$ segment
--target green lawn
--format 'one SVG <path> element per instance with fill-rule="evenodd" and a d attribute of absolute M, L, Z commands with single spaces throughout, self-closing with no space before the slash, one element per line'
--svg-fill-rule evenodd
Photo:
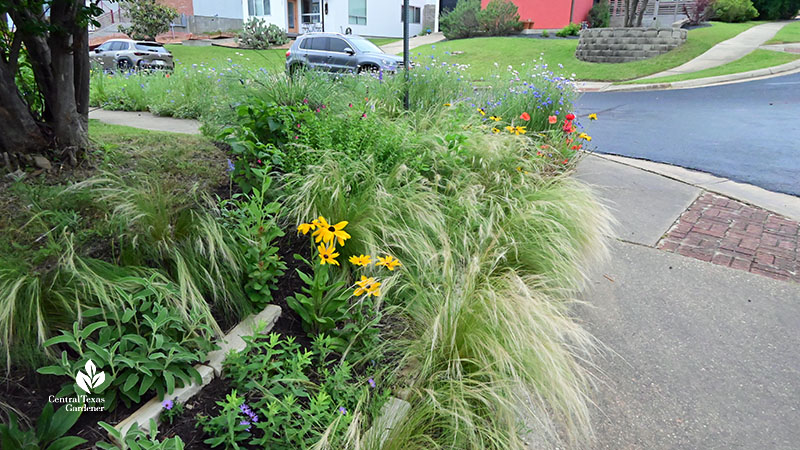
<path fill-rule="evenodd" d="M 766 42 L 766 44 L 772 44 L 793 43 L 800 42 L 800 21 L 793 21 L 795 22 L 785 25 L 774 37 L 774 38 Z"/>
<path fill-rule="evenodd" d="M 390 43 L 398 41 L 402 39 L 394 38 L 369 38 L 371 39 L 367 39 L 379 47 Z"/>
<path fill-rule="evenodd" d="M 781 65 L 795 60 L 800 59 L 800 55 L 774 51 L 757 49 L 744 57 L 730 63 L 692 73 L 644 80 L 637 80 L 627 82 L 629 83 L 663 83 L 681 81 L 745 72 L 765 68 Z"/>
<path fill-rule="evenodd" d="M 577 60 L 574 55 L 578 43 L 577 39 L 538 39 L 515 37 L 474 38 L 450 41 L 415 48 L 412 55 L 423 62 L 428 61 L 430 56 L 434 56 L 438 62 L 469 64 L 471 73 L 476 80 L 488 75 L 497 63 L 501 68 L 510 65 L 518 68 L 522 64 L 533 64 L 540 58 L 552 68 L 568 75 L 574 73 L 577 79 L 586 80 L 618 81 L 629 80 L 656 73 L 682 64 L 698 56 L 719 42 L 729 39 L 761 22 L 752 21 L 744 23 L 730 23 L 712 22 L 713 26 L 690 30 L 687 42 L 679 48 L 660 56 L 646 60 L 627 63 L 612 64 L 590 63 Z M 558 68 L 558 64 L 563 65 L 563 69 Z M 464 53 L 452 55 L 457 51 Z"/>
<path fill-rule="evenodd" d="M 177 44 L 165 46 L 174 56 L 176 63 L 176 70 L 191 68 L 192 64 L 199 65 L 203 64 L 207 67 L 212 67 L 218 70 L 225 70 L 235 64 L 243 69 L 256 70 L 263 68 L 267 70 L 283 70 L 286 50 L 282 49 L 256 50 L 229 48 L 217 46 L 187 46 Z"/>

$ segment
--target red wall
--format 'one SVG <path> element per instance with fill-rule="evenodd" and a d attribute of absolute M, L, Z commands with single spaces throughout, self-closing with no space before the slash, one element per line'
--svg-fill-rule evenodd
<path fill-rule="evenodd" d="M 529 21 L 533 21 L 532 28 L 541 29 L 551 29 L 562 28 L 569 24 L 570 12 L 570 8 L 573 3 L 573 0 L 511 0 L 518 8 L 521 22 L 525 23 Z M 572 21 L 576 23 L 586 20 L 589 11 L 593 4 L 593 0 L 574 0 L 574 8 Z M 482 8 L 488 4 L 489 0 L 481 0 Z M 531 28 L 527 23 L 525 28 Z"/>

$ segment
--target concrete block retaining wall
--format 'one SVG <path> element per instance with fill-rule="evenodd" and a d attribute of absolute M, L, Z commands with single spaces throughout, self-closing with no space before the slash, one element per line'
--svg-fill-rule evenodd
<path fill-rule="evenodd" d="M 647 59 L 667 52 L 686 42 L 687 30 L 674 28 L 621 28 L 602 28 L 586 29 L 581 31 L 579 43 L 576 52 L 576 57 L 582 61 L 605 63 L 619 63 Z"/>

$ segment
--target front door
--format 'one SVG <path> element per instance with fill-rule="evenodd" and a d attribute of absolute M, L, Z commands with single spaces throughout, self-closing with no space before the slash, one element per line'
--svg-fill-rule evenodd
<path fill-rule="evenodd" d="M 288 33 L 297 33 L 298 28 L 297 23 L 297 0 L 287 0 L 287 14 L 288 18 L 287 22 L 287 29 Z"/>

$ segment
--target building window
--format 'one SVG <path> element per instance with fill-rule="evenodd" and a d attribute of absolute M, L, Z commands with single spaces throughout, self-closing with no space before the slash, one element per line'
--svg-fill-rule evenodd
<path fill-rule="evenodd" d="M 366 4 L 366 0 L 349 0 L 349 23 L 359 25 L 366 25 L 367 21 L 367 16 L 366 12 L 367 8 Z"/>
<path fill-rule="evenodd" d="M 270 0 L 248 0 L 248 12 L 250 16 L 266 16 L 270 15 Z"/>
<path fill-rule="evenodd" d="M 411 19 L 410 23 L 419 24 L 421 21 L 421 9 L 418 7 L 409 6 L 409 12 Z M 401 22 L 405 22 L 405 9 L 403 5 L 401 5 Z"/>

